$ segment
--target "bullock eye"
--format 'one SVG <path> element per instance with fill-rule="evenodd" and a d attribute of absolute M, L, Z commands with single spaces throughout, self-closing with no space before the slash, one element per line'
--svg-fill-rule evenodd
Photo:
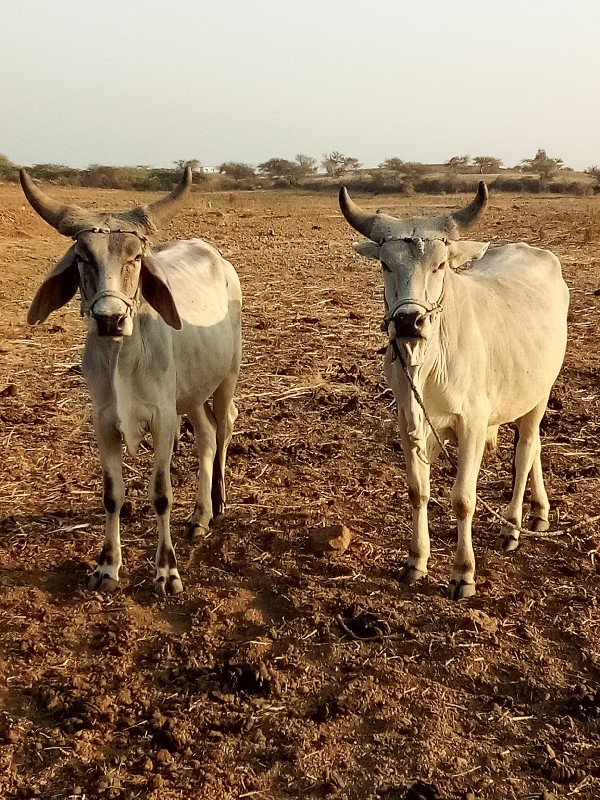
<path fill-rule="evenodd" d="M 436 269 L 440 270 L 444 269 L 446 265 L 446 262 L 441 262 L 438 266 L 438 268 Z"/>

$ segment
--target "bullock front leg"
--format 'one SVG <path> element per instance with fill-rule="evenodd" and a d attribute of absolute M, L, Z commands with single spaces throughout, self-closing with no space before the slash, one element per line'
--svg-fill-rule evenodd
<path fill-rule="evenodd" d="M 95 425 L 103 478 L 103 502 L 105 510 L 105 531 L 103 547 L 98 559 L 98 564 L 89 580 L 88 588 L 94 591 L 111 592 L 119 585 L 119 571 L 122 565 L 120 534 L 120 512 L 123 504 L 125 493 L 122 471 L 122 452 L 121 435 L 112 425 L 96 420 Z"/>
<path fill-rule="evenodd" d="M 430 551 L 430 541 L 428 523 L 428 504 L 430 496 L 430 465 L 422 460 L 417 453 L 417 449 L 407 434 L 405 421 L 400 417 L 399 422 L 402 446 L 406 464 L 409 500 L 412 510 L 412 535 L 408 558 L 403 566 L 399 577 L 401 582 L 407 585 L 413 585 L 427 575 L 427 568 Z"/>
<path fill-rule="evenodd" d="M 519 529 L 522 524 L 522 513 L 524 496 L 528 477 L 531 472 L 532 511 L 535 516 L 533 524 L 535 530 L 548 530 L 549 504 L 543 481 L 541 465 L 541 445 L 539 433 L 539 425 L 546 408 L 546 399 L 530 412 L 519 420 L 515 439 L 513 473 L 513 490 L 511 501 L 503 513 L 507 523 L 503 524 L 496 544 L 496 548 L 506 553 L 512 552 L 517 549 L 519 541 Z"/>
<path fill-rule="evenodd" d="M 457 519 L 458 538 L 453 567 L 448 588 L 448 595 L 450 599 L 458 600 L 475 594 L 475 559 L 472 544 L 472 521 L 476 504 L 477 480 L 485 445 L 487 428 L 485 420 L 478 424 L 467 424 L 465 420 L 460 420 L 457 431 L 458 449 L 458 458 L 457 475 L 453 486 L 451 500 L 454 513 Z"/>
<path fill-rule="evenodd" d="M 208 532 L 209 524 L 213 516 L 213 496 L 212 492 L 213 474 L 217 449 L 217 424 L 212 410 L 207 400 L 203 405 L 189 413 L 194 429 L 198 455 L 198 480 L 196 498 L 194 510 L 188 526 L 188 537 L 190 541 Z"/>
<path fill-rule="evenodd" d="M 153 426 L 154 465 L 149 486 L 149 496 L 155 510 L 157 522 L 158 542 L 156 557 L 156 574 L 154 588 L 157 595 L 164 596 L 168 594 L 176 595 L 183 591 L 183 585 L 177 567 L 177 562 L 171 537 L 170 526 L 170 516 L 173 498 L 170 474 L 170 464 L 172 448 L 177 431 L 177 416 L 170 420 L 163 420 Z"/>

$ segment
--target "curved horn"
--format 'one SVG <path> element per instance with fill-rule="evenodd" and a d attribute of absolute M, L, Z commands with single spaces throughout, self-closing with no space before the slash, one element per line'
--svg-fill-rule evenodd
<path fill-rule="evenodd" d="M 192 180 L 192 171 L 189 165 L 187 166 L 177 187 L 167 196 L 145 207 L 144 208 L 145 216 L 154 224 L 158 226 L 166 224 L 172 218 L 188 196 Z"/>
<path fill-rule="evenodd" d="M 342 213 L 349 224 L 356 230 L 367 238 L 372 239 L 372 231 L 376 216 L 363 210 L 351 199 L 345 186 L 341 186 L 339 193 L 339 203 Z"/>
<path fill-rule="evenodd" d="M 479 181 L 478 189 L 475 199 L 466 207 L 458 211 L 454 212 L 450 215 L 452 220 L 456 223 L 460 233 L 474 225 L 475 223 L 483 213 L 487 205 L 488 199 L 488 190 L 484 181 Z"/>
<path fill-rule="evenodd" d="M 26 198 L 37 213 L 48 223 L 60 233 L 70 237 L 75 235 L 80 229 L 88 224 L 89 215 L 85 210 L 73 205 L 64 205 L 45 194 L 42 190 L 38 188 L 28 174 L 25 169 L 20 169 L 20 181 Z"/>

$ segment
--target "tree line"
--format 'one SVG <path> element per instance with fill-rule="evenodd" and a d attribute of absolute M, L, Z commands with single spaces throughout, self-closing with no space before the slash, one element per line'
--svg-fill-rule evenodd
<path fill-rule="evenodd" d="M 578 181 L 561 159 L 548 156 L 544 149 L 538 149 L 534 157 L 521 160 L 514 168 L 504 168 L 501 159 L 491 156 L 454 156 L 442 165 L 430 165 L 389 156 L 375 168 L 365 169 L 357 158 L 335 151 L 323 155 L 320 161 L 306 154 L 298 154 L 294 160 L 272 158 L 255 166 L 244 162 L 227 161 L 211 169 L 209 174 L 198 159 L 176 160 L 171 168 L 158 168 L 142 165 L 131 167 L 117 167 L 95 164 L 83 169 L 53 164 L 36 164 L 27 168 L 34 179 L 59 184 L 99 188 L 160 191 L 171 188 L 184 166 L 191 165 L 194 183 L 206 189 L 250 189 L 270 187 L 282 188 L 303 186 L 309 189 L 324 189 L 335 179 L 343 178 L 351 187 L 376 192 L 429 193 L 470 191 L 473 182 L 466 177 L 483 174 L 496 176 L 492 182 L 496 190 L 537 192 L 555 191 L 585 194 L 600 191 L 600 168 L 593 166 L 585 171 L 591 180 Z M 19 167 L 4 155 L 0 155 L 0 180 L 17 182 Z"/>

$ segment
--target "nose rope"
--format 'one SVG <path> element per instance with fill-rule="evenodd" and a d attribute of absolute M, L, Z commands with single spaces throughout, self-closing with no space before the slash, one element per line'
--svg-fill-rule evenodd
<path fill-rule="evenodd" d="M 127 307 L 127 313 L 132 314 L 134 308 L 139 304 L 139 300 L 137 296 L 137 290 L 135 296 L 131 298 L 124 294 L 116 290 L 103 290 L 98 292 L 89 300 L 84 297 L 82 291 L 81 308 L 81 312 L 82 316 L 87 316 L 92 313 L 93 308 L 98 301 L 106 297 L 113 297 L 118 299 L 124 303 Z"/>
<path fill-rule="evenodd" d="M 444 294 L 444 280 L 438 300 L 432 303 L 427 303 L 415 298 L 404 298 L 396 302 L 394 306 L 384 316 L 385 331 L 387 327 L 397 314 L 400 308 L 405 305 L 417 305 L 424 309 L 422 316 L 429 316 L 435 313 L 439 313 L 443 311 L 443 306 L 441 302 Z"/>

